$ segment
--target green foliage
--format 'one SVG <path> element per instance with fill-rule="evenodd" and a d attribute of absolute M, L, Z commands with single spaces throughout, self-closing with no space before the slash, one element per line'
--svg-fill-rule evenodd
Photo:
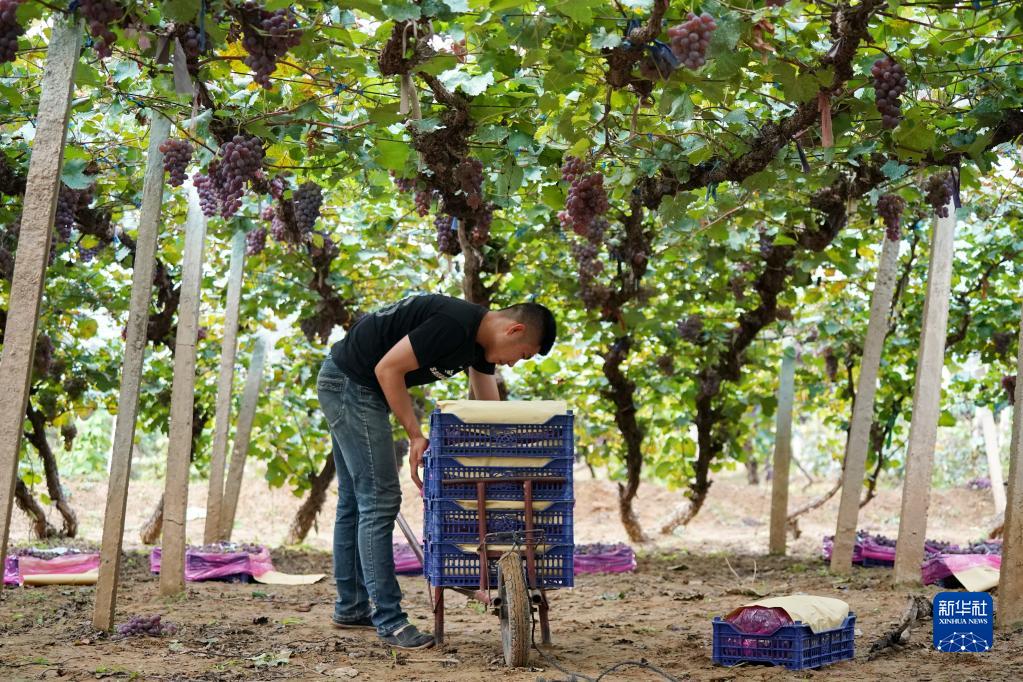
<path fill-rule="evenodd" d="M 398 21 L 431 18 L 410 28 L 406 56 L 431 28 L 436 53 L 417 68 L 471 101 L 471 153 L 484 164 L 484 195 L 498 207 L 484 256 L 504 266 L 487 270 L 495 307 L 533 296 L 555 308 L 564 334 L 550 357 L 527 361 L 508 374 L 512 398 L 565 398 L 579 416 L 579 450 L 589 462 L 624 476 L 624 454 L 601 357 L 619 333 L 636 340 L 622 370 L 635 384 L 647 475 L 681 488 L 694 476 L 697 375 L 725 353 L 740 318 L 758 307 L 763 245 L 793 246 L 789 278 L 778 303 L 795 311 L 793 323 L 771 323 L 743 353 L 740 378 L 724 382 L 714 408 L 723 417 L 724 466 L 770 452 L 781 334 L 793 334 L 800 345 L 797 404 L 808 424 L 821 425 L 813 456 L 819 470 L 838 467 L 851 408 L 850 376 L 856 376 L 882 229 L 872 212 L 879 194 L 894 191 L 907 201 L 901 264 L 905 277 L 885 349 L 875 419 L 889 433 L 880 454 L 898 468 L 908 428 L 931 223 L 918 182 L 951 154 L 961 153 L 962 197 L 950 332 L 966 317 L 964 334 L 950 348 L 943 427 L 951 428 L 977 405 L 1006 406 L 1000 376 L 1013 372 L 1014 352 L 995 349 L 992 335 L 1015 330 L 1019 317 L 1015 283 L 1023 266 L 1016 147 L 990 145 L 1007 113 L 1023 106 L 1023 67 L 1016 65 L 1023 13 L 999 5 L 938 12 L 914 3 L 894 3 L 874 17 L 852 60 L 853 77 L 831 98 L 835 146 L 822 148 L 816 122 L 800 137 L 811 170 L 803 171 L 794 144 L 784 143 L 764 168 L 737 179 L 670 194 L 642 216 L 652 247 L 641 291 L 614 322 L 583 305 L 569 236 L 557 224 L 567 188 L 558 171 L 565 154 L 587 156 L 605 175 L 616 226 L 641 179 L 669 177 L 683 184 L 709 164 L 723 164 L 748 154 L 757 135 L 830 86 L 837 70 L 821 60 L 832 44 L 829 13 L 802 1 L 769 8 L 751 0 L 700 3 L 719 20 L 705 68 L 678 69 L 646 95 L 608 85 L 608 52 L 622 45 L 627 17 L 645 21 L 653 2 L 567 1 L 545 4 L 497 0 L 292 2 L 306 35 L 278 67 L 270 91 L 254 86 L 223 1 L 206 2 L 205 28 L 212 50 L 197 71 L 206 99 L 194 121 L 191 99 L 175 92 L 170 66 L 156 59 L 160 35 L 197 18 L 198 2 L 130 2 L 137 26 L 118 27 L 114 56 L 100 61 L 88 46 L 78 70 L 62 181 L 73 190 L 91 186 L 116 228 L 135 239 L 150 118 L 157 109 L 198 145 L 191 172 L 206 166 L 218 148 L 213 134 L 226 128 L 262 136 L 267 149 L 267 172 L 291 174 L 292 186 L 311 179 L 327 189 L 320 227 L 340 250 L 326 277 L 333 292 L 361 311 L 419 290 L 460 294 L 464 262 L 438 254 L 432 218 L 415 215 L 411 195 L 397 192 L 389 172 L 408 178 L 422 168 L 412 136 L 441 128 L 445 109 L 415 74 L 424 119 L 412 127 L 400 111 L 396 76 L 381 76 L 376 59 Z M 132 265 L 130 249 L 118 238 L 85 263 L 76 249 L 96 246 L 95 237 L 76 232 L 71 243 L 59 243 L 47 279 L 41 329 L 52 338 L 64 373 L 34 377 L 32 403 L 55 429 L 75 421 L 81 432 L 65 467 L 93 472 L 106 455 L 109 432 L 89 415 L 116 412 Z M 275 344 L 253 435 L 252 455 L 266 461 L 268 483 L 303 493 L 329 454 L 329 440 L 315 399 L 315 376 L 329 344 L 311 342 L 297 328 L 320 304 L 308 251 L 272 241 L 246 264 L 239 366 L 245 367 L 255 331 L 273 333 Z M 236 219 L 209 221 L 201 322 L 210 335 L 198 344 L 196 402 L 206 425 L 196 443 L 196 471 L 207 472 L 231 234 L 266 226 L 259 216 L 269 199 L 249 193 Z M 0 66 L 0 148 L 14 169 L 27 169 L 50 8 L 23 2 L 18 16 L 29 28 L 16 61 Z M 879 158 L 885 182 L 849 208 L 849 224 L 820 252 L 799 248 L 798 233 L 821 220 L 809 201 L 818 191 Z M 167 342 L 149 346 L 141 392 L 140 434 L 151 442 L 167 431 L 173 358 Z M 898 128 L 884 131 L 875 108 L 868 68 L 883 50 L 904 66 L 911 82 Z M 172 283 L 180 280 L 184 192 L 167 188 L 159 254 Z M 676 322 L 698 313 L 705 323 L 699 345 L 677 338 Z M 12 226 L 22 206 L 18 195 L 2 195 L 0 225 Z M 432 386 L 428 398 L 465 395 L 464 381 Z M 837 379 L 828 378 L 822 353 L 829 347 L 840 357 Z M 69 376 L 85 378 L 89 389 L 72 397 L 63 386 Z M 662 29 L 679 22 L 689 7 L 673 2 Z M 9 307 L 9 282 L 0 277 L 0 310 Z M 25 456 L 22 476 L 33 481 L 39 468 Z M 234 415 L 246 373 L 236 371 Z M 661 355 L 673 359 L 672 373 L 656 370 Z"/>

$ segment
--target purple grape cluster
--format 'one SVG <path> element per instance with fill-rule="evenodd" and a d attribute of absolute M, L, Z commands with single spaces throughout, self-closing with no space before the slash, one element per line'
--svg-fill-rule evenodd
<path fill-rule="evenodd" d="M 573 157 L 567 157 L 562 168 L 562 177 L 571 182 L 565 209 L 558 214 L 559 220 L 564 228 L 570 227 L 579 235 L 588 237 L 594 222 L 608 211 L 610 207 L 606 191 L 603 186 L 604 174 L 597 172 L 590 173 L 587 165 Z"/>
<path fill-rule="evenodd" d="M 676 324 L 676 330 L 682 340 L 694 343 L 700 340 L 704 327 L 703 318 L 698 314 L 693 314 L 680 321 Z"/>
<path fill-rule="evenodd" d="M 476 210 L 482 206 L 483 200 L 482 194 L 483 172 L 483 165 L 478 159 L 466 158 L 457 165 L 454 172 L 460 187 L 466 196 L 466 203 L 471 209 Z"/>
<path fill-rule="evenodd" d="M 58 194 L 54 224 L 60 238 L 64 242 L 70 241 L 72 231 L 75 221 L 75 216 L 77 205 L 77 199 L 75 191 L 62 185 Z"/>
<path fill-rule="evenodd" d="M 415 207 L 418 215 L 424 217 L 429 214 L 433 199 L 433 192 L 429 190 L 421 190 L 416 193 L 414 199 Z"/>
<path fill-rule="evenodd" d="M 1003 356 L 1008 352 L 1012 343 L 1016 336 L 1014 332 L 1008 331 L 994 332 L 991 337 L 995 350 L 998 355 Z"/>
<path fill-rule="evenodd" d="M 254 1 L 247 0 L 241 9 L 243 37 L 241 43 L 247 54 L 243 62 L 252 69 L 255 82 L 267 89 L 273 88 L 270 76 L 276 68 L 277 63 L 289 49 L 297 46 L 301 41 L 303 33 L 298 27 L 298 22 L 293 12 L 286 7 L 271 12 L 264 10 Z"/>
<path fill-rule="evenodd" d="M 11 62 L 15 60 L 18 48 L 18 38 L 25 33 L 25 29 L 18 23 L 16 15 L 18 7 L 24 0 L 0 0 L 0 63 Z"/>
<path fill-rule="evenodd" d="M 159 149 L 164 155 L 163 163 L 165 171 L 169 174 L 168 183 L 174 187 L 182 186 L 186 178 L 187 169 L 193 154 L 193 147 L 189 141 L 181 139 L 169 138 L 160 145 Z"/>
<path fill-rule="evenodd" d="M 399 192 L 406 193 L 411 192 L 415 186 L 415 178 L 406 178 L 398 176 L 391 170 L 390 175 L 395 185 Z"/>
<path fill-rule="evenodd" d="M 237 553 L 259 554 L 264 550 L 264 546 L 249 543 L 219 542 L 198 546 L 189 546 L 187 551 L 214 554 Z"/>
<path fill-rule="evenodd" d="M 163 622 L 160 614 L 145 616 L 133 615 L 127 621 L 116 626 L 117 634 L 122 637 L 141 636 L 148 636 L 157 637 L 175 634 L 178 626 L 170 622 Z"/>
<path fill-rule="evenodd" d="M 99 245 L 87 248 L 83 247 L 79 244 L 78 247 L 79 260 L 83 263 L 89 263 L 93 261 L 100 251 Z"/>
<path fill-rule="evenodd" d="M 591 309 L 602 308 L 607 302 L 610 292 L 605 286 L 597 282 L 597 277 L 604 271 L 604 264 L 599 258 L 599 251 L 596 245 L 587 241 L 577 241 L 572 243 L 571 248 L 572 255 L 576 261 L 580 287 L 580 296 L 584 304 Z"/>
<path fill-rule="evenodd" d="M 572 156 L 566 156 L 563 162 L 562 171 L 562 178 L 566 181 L 570 183 L 588 172 L 589 168 L 588 164 L 580 158 Z"/>
<path fill-rule="evenodd" d="M 225 219 L 233 216 L 241 205 L 241 199 L 247 182 L 255 181 L 260 174 L 264 153 L 261 140 L 257 137 L 249 137 L 237 135 L 221 147 L 219 158 L 213 160 L 208 164 L 207 174 L 196 173 L 193 177 L 193 182 L 199 195 L 201 208 L 207 217 L 212 217 L 218 214 Z"/>
<path fill-rule="evenodd" d="M 297 227 L 303 232 L 310 232 L 319 216 L 323 200 L 321 187 L 313 181 L 306 181 L 296 189 L 293 195 L 294 214 Z"/>
<path fill-rule="evenodd" d="M 0 247 L 0 280 L 9 280 L 13 277 L 14 263 L 14 258 L 12 253 L 4 247 Z"/>
<path fill-rule="evenodd" d="M 882 116 L 882 127 L 889 129 L 896 128 L 901 118 L 900 97 L 905 91 L 908 83 L 908 79 L 902 66 L 897 63 L 890 57 L 887 56 L 876 61 L 871 68 L 871 73 L 875 90 L 875 99 L 876 107 Z"/>
<path fill-rule="evenodd" d="M 219 208 L 219 203 L 218 192 L 212 174 L 215 174 L 215 167 L 216 161 L 211 161 L 209 170 L 212 175 L 208 175 L 197 172 L 193 175 L 193 184 L 197 191 L 199 198 L 201 210 L 206 217 L 212 217 L 218 214 Z"/>
<path fill-rule="evenodd" d="M 445 214 L 439 214 L 434 221 L 437 232 L 437 247 L 439 252 L 452 256 L 455 256 L 461 253 L 461 246 L 459 240 L 454 218 Z"/>
<path fill-rule="evenodd" d="M 482 246 L 489 240 L 490 228 L 493 217 L 493 212 L 489 208 L 477 211 L 473 220 L 473 226 L 470 232 L 470 238 L 473 244 L 477 246 Z"/>
<path fill-rule="evenodd" d="M 124 17 L 125 9 L 115 0 L 79 0 L 79 9 L 86 21 L 90 33 L 93 37 L 96 51 L 100 58 L 108 58 L 112 53 L 111 47 L 116 40 L 116 35 L 112 30 L 112 26 Z"/>
<path fill-rule="evenodd" d="M 1017 380 L 1017 375 L 1004 375 L 1001 381 L 1001 384 L 1007 395 L 1009 404 L 1014 405 Z"/>
<path fill-rule="evenodd" d="M 265 249 L 267 236 L 267 229 L 260 227 L 250 231 L 246 235 L 246 249 L 245 251 L 247 256 L 254 256 L 259 254 Z"/>
<path fill-rule="evenodd" d="M 894 242 L 899 241 L 901 234 L 900 227 L 901 215 L 905 208 L 906 203 L 900 196 L 893 194 L 885 194 L 878 199 L 877 206 L 877 212 L 884 222 L 886 227 L 886 235 L 888 239 Z"/>
<path fill-rule="evenodd" d="M 225 219 L 233 216 L 241 205 L 241 197 L 244 191 L 245 183 L 253 179 L 261 169 L 264 153 L 261 140 L 254 136 L 235 135 L 232 139 L 223 145 L 220 151 L 221 162 L 218 168 L 218 194 L 220 201 L 220 215 Z"/>
<path fill-rule="evenodd" d="M 285 189 L 287 185 L 286 180 L 282 175 L 278 174 L 271 179 L 269 185 L 269 189 L 271 197 L 278 200 L 282 198 Z"/>
<path fill-rule="evenodd" d="M 656 360 L 656 364 L 660 372 L 667 376 L 673 376 L 675 372 L 674 358 L 670 355 L 665 354 L 659 356 Z"/>
<path fill-rule="evenodd" d="M 829 346 L 824 349 L 824 358 L 826 374 L 831 382 L 836 381 L 839 364 L 839 360 L 832 347 Z"/>
<path fill-rule="evenodd" d="M 933 208 L 938 216 L 944 218 L 948 217 L 948 210 L 947 206 L 954 190 L 954 185 L 951 173 L 945 172 L 930 176 L 923 187 L 926 194 L 926 200 Z"/>
<path fill-rule="evenodd" d="M 707 13 L 698 16 L 690 11 L 687 16 L 687 21 L 668 29 L 671 50 L 681 63 L 693 71 L 706 64 L 706 54 L 713 32 L 718 28 L 714 17 Z"/>

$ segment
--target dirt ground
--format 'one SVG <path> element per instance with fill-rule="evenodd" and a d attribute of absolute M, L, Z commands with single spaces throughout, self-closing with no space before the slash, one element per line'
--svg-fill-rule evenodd
<path fill-rule="evenodd" d="M 1023 680 L 1023 631 L 998 635 L 994 649 L 984 654 L 944 654 L 931 650 L 929 624 L 914 631 L 907 647 L 867 661 L 869 645 L 896 622 L 904 609 L 907 593 L 892 589 L 885 569 L 858 569 L 848 581 L 829 577 L 819 556 L 821 534 L 832 532 L 837 498 L 805 518 L 788 558 L 765 557 L 770 485 L 749 486 L 737 475 L 716 481 L 706 507 L 692 524 L 675 536 L 658 535 L 658 520 L 681 499 L 680 493 L 643 484 L 639 517 L 656 541 L 638 546 L 640 565 L 634 574 L 577 576 L 575 589 L 551 593 L 553 646 L 531 656 L 531 667 L 511 670 L 502 665 L 498 620 L 454 592 L 447 595 L 446 644 L 435 649 L 403 653 L 383 645 L 371 631 L 335 631 L 329 625 L 333 594 L 332 582 L 296 587 L 194 582 L 180 599 L 161 598 L 144 549 L 138 545 L 137 531 L 159 493 L 159 484 L 133 484 L 126 541 L 130 551 L 118 603 L 118 622 L 134 614 L 158 613 L 180 627 L 174 637 L 117 639 L 92 630 L 93 587 L 16 588 L 4 590 L 0 611 L 0 680 L 43 679 L 251 680 L 310 679 L 405 680 L 568 680 L 570 672 L 595 677 L 616 663 L 644 660 L 679 679 L 708 680 L 840 679 Z M 761 595 L 776 596 L 800 591 L 845 599 L 857 615 L 857 659 L 812 672 L 792 673 L 769 667 L 716 668 L 711 661 L 711 619 Z M 285 491 L 267 492 L 256 470 L 245 484 L 234 540 L 279 545 L 299 500 Z M 989 492 L 946 489 L 934 492 L 929 536 L 954 541 L 977 539 L 988 530 L 992 512 Z M 577 472 L 575 522 L 577 543 L 626 540 L 618 520 L 614 483 L 592 480 L 584 469 Z M 272 550 L 276 567 L 286 572 L 330 572 L 330 514 L 302 547 Z M 70 482 L 86 542 L 100 539 L 104 485 Z M 864 510 L 862 528 L 895 536 L 898 521 L 899 491 L 885 490 Z M 429 599 L 422 577 L 401 577 L 406 609 L 418 626 L 431 627 Z M 662 680 L 654 671 L 629 666 L 605 675 L 604 680 Z M 793 479 L 792 508 L 827 488 L 825 480 L 803 490 L 804 479 Z M 414 528 L 421 524 L 421 503 L 409 488 L 402 509 Z M 200 517 L 205 499 L 200 485 L 190 490 L 192 516 Z M 27 524 L 18 516 L 11 542 L 28 542 Z M 189 521 L 189 540 L 200 541 L 202 518 Z M 931 587 L 918 590 L 930 596 L 941 590 Z"/>

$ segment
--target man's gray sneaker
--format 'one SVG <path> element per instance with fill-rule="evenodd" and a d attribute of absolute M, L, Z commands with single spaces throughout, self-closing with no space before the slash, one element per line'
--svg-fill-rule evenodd
<path fill-rule="evenodd" d="M 435 643 L 434 637 L 431 634 L 419 632 L 415 626 L 411 624 L 407 624 L 388 635 L 382 637 L 382 640 L 389 645 L 404 649 L 420 649 L 432 647 Z"/>
<path fill-rule="evenodd" d="M 365 616 L 355 621 L 345 622 L 332 617 L 332 620 L 334 627 L 342 629 L 353 629 L 360 628 L 375 629 L 373 622 L 369 616 Z"/>

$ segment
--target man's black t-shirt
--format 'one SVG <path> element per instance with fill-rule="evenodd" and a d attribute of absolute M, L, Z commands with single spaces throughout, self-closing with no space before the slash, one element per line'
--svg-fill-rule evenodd
<path fill-rule="evenodd" d="M 451 377 L 469 367 L 487 374 L 494 374 L 496 366 L 486 361 L 483 348 L 475 341 L 480 322 L 487 311 L 484 307 L 444 295 L 424 295 L 410 297 L 361 318 L 349 331 L 345 338 L 332 345 L 331 357 L 339 369 L 359 384 L 372 388 L 383 395 L 375 374 L 375 367 L 386 353 L 407 334 L 420 367 L 404 375 L 407 388 Z"/>

